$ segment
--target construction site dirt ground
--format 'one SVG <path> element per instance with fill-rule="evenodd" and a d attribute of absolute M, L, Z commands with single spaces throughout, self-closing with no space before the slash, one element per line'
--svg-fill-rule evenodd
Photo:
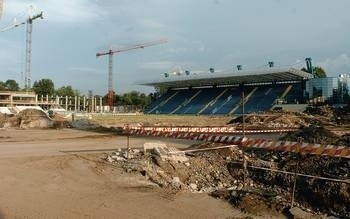
<path fill-rule="evenodd" d="M 156 187 L 139 174 L 126 174 L 100 160 L 105 156 L 102 152 L 96 153 L 68 153 L 62 151 L 102 149 L 113 149 L 126 146 L 126 138 L 109 133 L 98 133 L 68 129 L 57 130 L 53 129 L 39 130 L 1 129 L 0 148 L 0 171 L 1 175 L 0 182 L 0 218 L 148 218 L 226 218 L 241 215 L 240 211 L 235 209 L 228 203 L 222 200 L 213 198 L 205 194 L 180 193 L 175 195 L 167 193 L 166 190 Z M 151 139 L 137 138 L 132 138 L 130 142 L 131 147 L 141 145 Z M 170 141 L 170 144 L 181 148 L 190 145 L 187 141 Z"/>

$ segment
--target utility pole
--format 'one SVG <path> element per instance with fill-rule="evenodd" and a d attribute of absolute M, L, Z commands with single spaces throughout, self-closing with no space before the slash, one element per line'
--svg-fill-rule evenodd
<path fill-rule="evenodd" d="M 297 161 L 296 166 L 294 173 L 294 179 L 292 192 L 291 203 L 291 208 L 293 208 L 295 200 L 295 196 L 297 180 L 298 175 L 297 174 L 299 170 L 300 162 L 300 149 L 304 140 L 302 137 L 298 137 L 297 139 L 298 143 L 296 146 L 297 147 L 296 150 Z"/>
<path fill-rule="evenodd" d="M 26 42 L 25 61 L 25 88 L 27 91 L 30 87 L 31 89 L 31 63 L 32 43 L 32 35 L 33 21 L 39 18 L 43 19 L 43 12 L 40 12 L 40 13 L 33 16 L 31 14 L 26 21 Z"/>
<path fill-rule="evenodd" d="M 243 89 L 242 94 L 242 132 L 244 138 L 245 136 L 245 94 Z"/>

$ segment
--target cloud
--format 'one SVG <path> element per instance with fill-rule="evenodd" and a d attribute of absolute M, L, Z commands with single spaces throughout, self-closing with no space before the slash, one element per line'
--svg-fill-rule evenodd
<path fill-rule="evenodd" d="M 16 71 L 20 71 L 23 66 L 22 65 L 24 62 L 24 58 L 23 54 L 24 52 L 24 48 L 20 46 L 19 46 L 14 42 L 12 40 L 0 39 L 0 48 L 1 46 L 0 55 L 0 62 L 3 71 L 15 71 L 12 69 L 16 69 Z"/>
<path fill-rule="evenodd" d="M 141 67 L 142 69 L 149 70 L 157 70 L 159 71 L 164 70 L 168 70 L 176 66 L 176 63 L 169 61 L 157 61 L 155 62 L 150 62 L 144 63 Z"/>
<path fill-rule="evenodd" d="M 107 78 L 107 70 L 102 69 L 98 69 L 86 67 L 72 67 L 68 69 L 67 72 L 68 73 L 75 76 L 84 77 L 103 77 Z"/>
<path fill-rule="evenodd" d="M 146 18 L 144 19 L 139 20 L 139 21 L 141 25 L 142 26 L 147 29 L 159 29 L 167 27 L 163 24 L 155 20 Z"/>
<path fill-rule="evenodd" d="M 172 54 L 176 54 L 193 53 L 201 53 L 206 51 L 207 50 L 206 47 L 202 46 L 197 47 L 195 46 L 191 46 L 187 47 L 171 47 L 166 49 L 166 52 Z"/>
<path fill-rule="evenodd" d="M 317 65 L 319 65 L 325 69 L 329 74 L 334 76 L 343 73 L 350 73 L 350 57 L 349 55 L 344 53 L 345 54 L 342 54 L 337 57 L 333 58 L 329 58 L 321 62 L 317 63 Z"/>
<path fill-rule="evenodd" d="M 50 21 L 57 23 L 73 24 L 82 23 L 86 23 L 91 20 L 96 19 L 102 14 L 102 9 L 101 11 L 96 3 L 92 1 L 86 0 L 63 0 L 57 1 L 35 0 L 19 1 L 21 0 L 14 0 L 10 1 L 7 1 L 4 7 L 4 15 L 10 18 L 18 17 L 23 20 L 28 12 L 29 8 L 32 4 L 35 12 L 44 11 L 44 18 Z"/>

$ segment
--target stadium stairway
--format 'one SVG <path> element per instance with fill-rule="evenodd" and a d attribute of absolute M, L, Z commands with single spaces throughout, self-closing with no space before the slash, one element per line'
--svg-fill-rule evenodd
<path fill-rule="evenodd" d="M 287 96 L 287 94 L 292 90 L 293 86 L 294 85 L 289 85 L 285 90 L 281 96 L 278 98 L 283 99 Z"/>
<path fill-rule="evenodd" d="M 246 96 L 244 100 L 244 104 L 246 104 L 249 100 L 251 96 L 255 93 L 258 88 L 259 87 L 255 87 L 255 88 L 251 90 L 247 96 Z M 240 100 L 235 106 L 229 113 L 230 115 L 234 113 L 236 110 L 242 106 L 242 102 Z"/>
<path fill-rule="evenodd" d="M 299 84 L 294 84 L 290 91 L 288 93 L 284 98 L 288 104 L 292 104 L 303 103 L 304 101 L 302 97 L 300 97 L 299 92 L 300 94 L 300 90 L 302 90 L 302 86 L 299 82 Z"/>
<path fill-rule="evenodd" d="M 178 90 L 178 94 L 176 95 L 172 98 L 165 104 L 160 106 L 157 110 L 159 114 L 170 114 L 173 112 L 180 106 L 189 100 L 194 95 L 196 91 L 195 91 L 191 89 L 187 89 L 185 90 Z"/>
<path fill-rule="evenodd" d="M 269 110 L 274 103 L 277 98 L 281 95 L 286 88 L 285 86 L 269 87 L 265 86 L 267 87 L 259 87 L 259 88 L 258 92 L 253 93 L 246 103 L 245 104 L 245 113 L 249 113 L 253 112 L 264 111 Z M 241 112 L 242 110 L 242 106 L 240 106 L 237 110 L 236 112 Z"/>
<path fill-rule="evenodd" d="M 197 97 L 202 91 L 203 90 L 198 90 L 191 98 L 187 100 L 182 103 L 174 110 L 169 114 L 176 114 L 178 110 L 178 114 L 185 113 L 183 112 L 184 110 L 181 112 L 180 111 L 181 108 L 185 108 L 190 102 L 191 104 L 191 101 Z"/>
<path fill-rule="evenodd" d="M 178 94 L 178 91 L 173 93 L 170 90 L 170 92 L 164 95 L 164 97 L 161 97 L 154 102 L 149 108 L 153 108 L 149 111 L 146 112 L 149 114 L 150 114 L 156 110 L 160 107 L 163 106 Z"/>
<path fill-rule="evenodd" d="M 232 106 L 237 104 L 240 100 L 240 92 L 241 91 L 237 90 L 229 96 L 226 101 L 215 110 L 213 112 L 216 114 L 228 114 L 232 107 Z"/>
<path fill-rule="evenodd" d="M 198 113 L 199 114 L 203 113 L 209 106 L 213 106 L 228 90 L 229 89 L 225 89 L 220 93 L 212 100 L 203 107 Z"/>
<path fill-rule="evenodd" d="M 204 107 L 219 94 L 223 91 L 222 90 L 221 88 L 205 88 L 190 102 L 192 103 L 188 104 L 180 109 L 180 110 L 175 113 L 180 114 L 197 114 L 198 116 L 199 111 Z"/>
<path fill-rule="evenodd" d="M 293 87 L 293 85 L 288 85 L 284 92 L 283 91 L 282 95 L 275 99 L 274 103 L 271 105 L 270 110 L 272 110 L 277 103 L 276 100 L 284 100 L 284 99 L 292 89 Z"/>
<path fill-rule="evenodd" d="M 202 113 L 203 114 L 227 114 L 228 108 L 234 104 L 237 100 L 237 95 L 239 92 L 239 88 L 228 88 L 226 92 L 217 99 L 214 104 L 210 104 Z"/>

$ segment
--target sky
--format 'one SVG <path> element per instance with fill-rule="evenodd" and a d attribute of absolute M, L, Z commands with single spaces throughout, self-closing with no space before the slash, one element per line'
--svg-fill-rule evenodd
<path fill-rule="evenodd" d="M 299 68 L 303 67 L 305 57 L 311 57 L 314 65 L 318 65 L 324 68 L 330 77 L 343 73 L 350 73 L 350 31 L 349 0 L 263 0 L 133 0 L 49 0 L 4 0 L 3 14 L 0 21 L 0 29 L 8 27 L 15 18 L 19 21 L 25 20 L 31 4 L 36 12 L 44 11 L 44 20 L 35 20 L 33 28 L 32 63 L 32 81 L 48 78 L 52 79 L 57 87 L 70 85 L 86 94 L 90 89 L 95 94 L 105 94 L 108 89 L 108 57 L 96 58 L 95 53 L 165 38 L 168 43 L 122 53 L 114 55 L 114 75 L 113 86 L 118 94 L 134 90 L 142 92 L 153 92 L 152 88 L 138 85 L 138 83 L 161 78 L 163 73 L 179 70 L 189 70 L 193 72 L 205 72 L 212 67 L 217 71 L 231 71 L 237 64 L 241 64 L 245 70 L 265 69 L 268 61 L 274 61 L 276 67 L 289 66 Z M 25 35 L 25 25 L 0 33 L 0 80 L 14 79 L 21 82 L 24 69 Z"/>

